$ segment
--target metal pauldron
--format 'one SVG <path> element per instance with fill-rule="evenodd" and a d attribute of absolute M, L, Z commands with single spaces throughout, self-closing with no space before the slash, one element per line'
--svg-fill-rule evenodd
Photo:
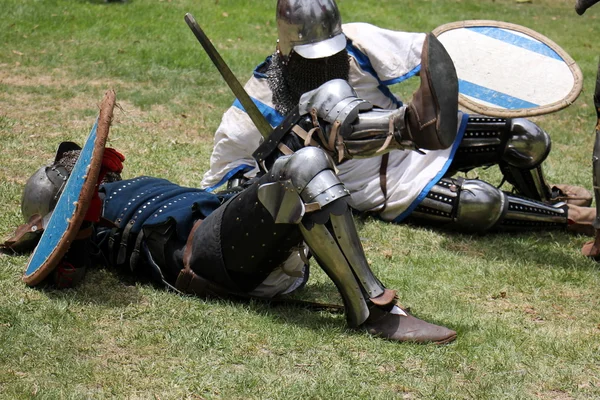
<path fill-rule="evenodd" d="M 361 104 L 361 110 L 367 110 L 372 108 L 372 104 L 364 100 L 359 99 L 355 91 L 346 80 L 339 79 L 335 79 L 327 82 L 317 88 L 302 95 L 300 99 L 299 106 L 300 115 L 309 114 L 312 109 L 316 110 L 319 117 L 331 123 L 335 121 L 340 114 L 341 110 L 347 107 L 351 103 L 355 105 L 348 110 L 349 112 Z"/>

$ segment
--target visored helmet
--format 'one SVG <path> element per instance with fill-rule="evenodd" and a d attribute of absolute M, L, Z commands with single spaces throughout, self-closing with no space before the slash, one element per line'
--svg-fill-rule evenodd
<path fill-rule="evenodd" d="M 278 43 L 278 50 L 284 58 L 288 57 L 293 50 L 301 56 L 308 59 L 312 59 L 328 57 L 342 51 L 346 45 L 346 38 L 342 31 L 340 13 L 334 0 L 278 0 L 276 15 L 279 36 Z"/>

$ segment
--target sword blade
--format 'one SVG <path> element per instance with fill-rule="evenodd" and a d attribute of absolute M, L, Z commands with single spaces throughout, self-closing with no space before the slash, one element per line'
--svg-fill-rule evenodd
<path fill-rule="evenodd" d="M 234 94 L 240 102 L 254 124 L 265 139 L 269 136 L 273 129 L 266 119 L 227 65 L 209 39 L 202 30 L 192 15 L 187 13 L 184 19 L 226 82 Z"/>

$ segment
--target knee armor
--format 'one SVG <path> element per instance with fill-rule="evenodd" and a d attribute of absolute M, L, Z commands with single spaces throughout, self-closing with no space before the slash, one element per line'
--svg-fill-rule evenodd
<path fill-rule="evenodd" d="M 553 206 L 506 193 L 483 181 L 444 178 L 434 186 L 422 202 L 411 215 L 411 220 L 444 226 L 464 232 L 484 232 L 496 230 L 524 230 L 558 228 L 565 228 L 567 224 L 567 213 L 566 206 Z"/>
<path fill-rule="evenodd" d="M 478 167 L 502 163 L 521 169 L 531 169 L 541 164 L 549 154 L 551 146 L 551 141 L 549 135 L 534 123 L 524 118 L 509 119 L 473 115 L 468 118 L 468 124 L 452 165 L 452 169 L 456 170 L 465 171 Z"/>
<path fill-rule="evenodd" d="M 548 134 L 533 122 L 523 118 L 510 119 L 510 135 L 503 153 L 502 158 L 509 165 L 517 168 L 526 169 L 530 169 L 538 166 L 545 160 L 549 153 L 551 148 L 551 140 Z"/>
<path fill-rule="evenodd" d="M 457 171 L 467 171 L 477 167 L 498 164 L 507 181 L 513 185 L 519 194 L 540 201 L 546 201 L 550 199 L 551 193 L 542 173 L 541 164 L 549 154 L 551 146 L 551 141 L 549 135 L 534 123 L 524 118 L 508 119 L 473 115 L 469 117 L 468 124 L 464 135 L 451 166 L 448 177 Z"/>
<path fill-rule="evenodd" d="M 265 206 L 279 222 L 299 222 L 298 212 L 292 213 L 296 216 L 293 220 L 283 221 L 285 210 L 280 208 L 281 205 L 286 204 L 296 210 L 310 204 L 316 209 L 320 209 L 340 199 L 350 195 L 334 171 L 335 167 L 330 157 L 321 149 L 314 147 L 306 147 L 291 155 L 278 158 L 269 172 L 271 183 L 262 185 L 259 190 L 259 197 Z M 300 213 L 304 214 L 305 209 Z M 293 198 L 298 198 L 294 202 Z"/>

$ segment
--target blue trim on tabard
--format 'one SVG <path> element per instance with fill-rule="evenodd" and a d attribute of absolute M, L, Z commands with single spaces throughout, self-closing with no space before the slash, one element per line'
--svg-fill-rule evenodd
<path fill-rule="evenodd" d="M 391 221 L 395 223 L 400 223 L 414 211 L 427 195 L 433 186 L 443 178 L 450 166 L 454 158 L 456 152 L 461 142 L 467 126 L 468 118 L 468 114 L 463 113 L 460 126 L 457 133 L 457 136 L 454 142 L 449 156 L 445 164 L 435 177 L 429 182 L 407 209 L 394 219 Z"/>
<path fill-rule="evenodd" d="M 396 107 L 401 107 L 403 104 L 390 90 L 384 82 L 380 80 L 377 74 L 372 66 L 370 61 L 367 55 L 366 55 L 353 45 L 351 40 L 347 38 L 347 44 L 346 49 L 349 55 L 353 57 L 358 63 L 362 70 L 370 74 L 379 82 L 378 89 L 387 97 L 395 103 Z M 406 76 L 405 80 L 410 77 L 407 73 L 401 77 L 395 78 L 386 82 L 397 80 L 399 80 L 395 83 L 401 82 L 400 78 Z"/>
<path fill-rule="evenodd" d="M 83 147 L 60 197 L 36 248 L 33 253 L 26 268 L 25 276 L 29 276 L 36 272 L 46 261 L 57 246 L 60 240 L 64 235 L 75 212 L 77 202 L 87 176 L 87 169 L 91 162 L 97 133 L 98 119 L 97 119 Z"/>
<path fill-rule="evenodd" d="M 414 76 L 420 72 L 421 68 L 421 63 L 414 68 L 410 71 L 403 75 L 399 77 L 384 81 L 381 81 L 381 83 L 387 86 L 388 86 L 399 83 L 408 79 Z"/>
<path fill-rule="evenodd" d="M 468 27 L 467 29 L 475 32 L 501 41 L 542 55 L 548 57 L 564 62 L 563 58 L 546 44 L 513 33 L 505 29 L 494 27 Z"/>
<path fill-rule="evenodd" d="M 534 108 L 539 106 L 538 104 L 532 103 L 522 99 L 517 98 L 501 92 L 481 86 L 471 82 L 459 79 L 459 93 L 469 96 L 506 109 L 519 109 Z"/>
<path fill-rule="evenodd" d="M 240 171 L 247 171 L 251 170 L 256 167 L 250 165 L 244 164 L 242 164 L 227 172 L 221 180 L 216 184 L 205 189 L 206 192 L 211 192 L 213 191 L 225 183 L 234 175 Z"/>
<path fill-rule="evenodd" d="M 272 57 L 272 55 L 269 55 L 263 62 L 256 66 L 256 67 L 253 72 L 254 77 L 255 77 L 259 79 L 266 79 L 267 77 L 266 73 L 259 72 L 259 70 L 265 67 L 268 62 L 269 64 Z"/>
<path fill-rule="evenodd" d="M 273 108 L 252 97 L 251 98 L 252 100 L 258 108 L 261 113 L 266 119 L 273 128 L 277 126 L 286 118 L 278 112 Z M 245 112 L 246 111 L 238 99 L 236 99 L 232 106 L 237 108 Z"/>

